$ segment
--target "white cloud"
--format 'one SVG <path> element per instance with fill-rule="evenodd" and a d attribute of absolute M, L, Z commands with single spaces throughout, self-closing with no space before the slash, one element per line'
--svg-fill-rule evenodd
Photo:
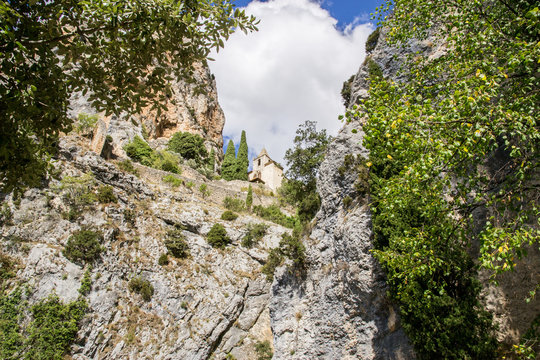
<path fill-rule="evenodd" d="M 307 0 L 273 0 L 266 2 L 253 1 L 246 9 L 246 13 L 255 15 L 260 21 L 258 32 L 246 35 L 241 32 L 234 33 L 219 53 L 210 55 L 217 60 L 209 64 L 216 78 L 220 103 L 227 117 L 223 136 L 233 139 L 237 145 L 242 130 L 246 130 L 250 154 L 258 153 L 264 145 L 273 159 L 283 163 L 283 154 L 292 145 L 297 126 L 307 120 L 317 121 L 318 129 L 325 128 L 331 134 L 335 134 L 342 125 L 337 118 L 344 110 L 340 93 L 343 82 L 356 72 L 365 57 L 364 45 L 368 35 L 373 29 L 370 24 L 353 24 L 341 32 L 336 28 L 336 20 L 316 2 Z"/>

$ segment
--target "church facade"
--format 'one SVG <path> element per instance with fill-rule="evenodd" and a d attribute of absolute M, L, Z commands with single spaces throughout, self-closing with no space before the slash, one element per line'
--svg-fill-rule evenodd
<path fill-rule="evenodd" d="M 264 147 L 261 152 L 257 157 L 253 159 L 252 171 L 248 173 L 248 178 L 250 182 L 257 182 L 262 183 L 266 185 L 274 191 L 278 189 L 281 185 L 283 178 L 283 168 L 278 163 L 271 159 Z"/>

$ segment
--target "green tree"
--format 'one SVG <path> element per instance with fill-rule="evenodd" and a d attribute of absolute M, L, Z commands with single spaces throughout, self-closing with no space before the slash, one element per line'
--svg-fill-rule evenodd
<path fill-rule="evenodd" d="M 161 112 L 170 89 L 170 79 L 189 77 L 193 63 L 204 62 L 211 49 L 219 49 L 236 28 L 245 32 L 255 30 L 255 18 L 247 16 L 230 1 L 193 0 L 185 1 L 166 0 L 158 2 L 147 0 L 138 1 L 124 0 L 112 3 L 95 0 L 73 2 L 57 1 L 2 1 L 0 8 L 0 21 L 2 28 L 0 35 L 0 148 L 0 180 L 5 191 L 26 186 L 36 186 L 48 167 L 48 161 L 55 153 L 60 132 L 69 133 L 73 124 L 67 114 L 69 98 L 74 91 L 88 94 L 91 105 L 107 114 L 136 113 L 149 106 Z"/>
<path fill-rule="evenodd" d="M 251 184 L 250 184 L 248 188 L 248 192 L 246 198 L 246 202 L 245 200 L 247 210 L 250 211 L 253 203 L 253 192 Z"/>
<path fill-rule="evenodd" d="M 168 149 L 181 155 L 185 159 L 194 159 L 198 164 L 202 164 L 205 160 L 206 162 L 208 156 L 208 152 L 204 145 L 204 139 L 199 135 L 186 132 L 176 132 L 171 138 L 168 143 Z"/>
<path fill-rule="evenodd" d="M 233 140 L 231 139 L 228 144 L 227 147 L 222 165 L 221 171 L 221 175 L 224 179 L 228 181 L 236 179 L 236 159 L 235 148 Z"/>
<path fill-rule="evenodd" d="M 365 117 L 364 143 L 370 152 L 369 161 L 375 249 L 374 253 L 386 270 L 392 298 L 399 305 L 404 328 L 415 347 L 419 358 L 469 358 L 484 359 L 495 358 L 496 343 L 494 339 L 489 315 L 480 302 L 475 262 L 497 274 L 513 268 L 528 246 L 538 246 L 539 228 L 538 186 L 533 182 L 538 170 L 538 146 L 540 138 L 537 121 L 540 80 L 538 76 L 540 49 L 537 45 L 540 13 L 535 1 L 504 1 L 396 0 L 382 9 L 392 8 L 393 13 L 382 24 L 388 29 L 386 40 L 391 46 L 405 46 L 410 39 L 423 40 L 435 31 L 428 26 L 438 24 L 431 42 L 446 44 L 447 51 L 434 59 L 416 53 L 406 61 L 404 68 L 408 81 L 397 82 L 378 76 L 370 78 L 370 96 L 347 114 L 349 119 Z M 480 259 L 471 259 L 469 249 L 480 243 Z M 486 214 L 486 218 L 477 217 L 477 208 Z"/>
<path fill-rule="evenodd" d="M 302 222 L 311 220 L 318 210 L 320 206 L 320 200 L 319 196 L 316 192 L 316 178 L 318 169 L 324 158 L 327 145 L 331 141 L 331 137 L 326 134 L 326 130 L 316 131 L 316 122 L 312 121 L 307 121 L 298 127 L 294 141 L 294 146 L 286 151 L 284 158 L 287 164 L 288 169 L 286 173 L 287 180 L 285 180 L 279 193 L 284 197 L 285 201 L 298 208 L 298 216 Z"/>
<path fill-rule="evenodd" d="M 240 142 L 236 159 L 236 179 L 248 181 L 248 169 L 249 165 L 248 152 L 248 148 L 245 131 L 242 131 L 241 136 L 241 140 Z"/>

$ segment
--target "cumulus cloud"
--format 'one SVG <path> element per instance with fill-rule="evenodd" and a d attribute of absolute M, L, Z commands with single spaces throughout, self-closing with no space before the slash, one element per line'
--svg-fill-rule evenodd
<path fill-rule="evenodd" d="M 211 55 L 216 61 L 210 62 L 210 67 L 216 78 L 220 103 L 227 117 L 223 136 L 233 139 L 237 145 L 242 130 L 246 130 L 251 157 L 266 148 L 273 159 L 283 164 L 283 154 L 292 145 L 297 126 L 307 120 L 316 121 L 318 129 L 325 128 L 331 134 L 336 134 L 342 124 L 336 117 L 344 112 L 340 93 L 343 82 L 355 73 L 365 57 L 364 45 L 368 35 L 373 29 L 372 25 L 355 22 L 341 31 L 336 27 L 337 21 L 316 2 L 308 0 L 273 0 L 266 2 L 253 1 L 246 7 L 246 13 L 255 15 L 260 21 L 258 32 L 246 35 L 241 32 L 234 33 L 221 51 Z"/>

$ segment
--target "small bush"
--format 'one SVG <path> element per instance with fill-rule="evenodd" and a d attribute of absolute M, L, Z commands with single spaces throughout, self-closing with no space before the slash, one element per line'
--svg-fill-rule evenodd
<path fill-rule="evenodd" d="M 1 252 L 0 253 L 0 289 L 1 289 L 4 282 L 4 281 L 9 279 L 15 277 L 16 263 L 14 259 L 7 255 Z"/>
<path fill-rule="evenodd" d="M 113 189 L 111 186 L 105 186 L 105 185 L 99 187 L 97 197 L 99 202 L 102 203 L 115 203 L 117 202 L 117 198 L 114 194 Z"/>
<path fill-rule="evenodd" d="M 180 186 L 184 184 L 184 180 L 178 178 L 173 175 L 166 175 L 162 180 L 166 183 L 172 186 L 172 187 L 176 187 Z"/>
<path fill-rule="evenodd" d="M 79 289 L 78 290 L 81 295 L 87 295 L 91 290 L 92 285 L 91 274 L 91 267 L 85 271 L 85 272 L 81 281 L 81 285 Z"/>
<path fill-rule="evenodd" d="M 210 245 L 214 247 L 223 249 L 232 241 L 228 236 L 226 230 L 223 225 L 219 224 L 214 224 L 213 226 L 207 235 L 207 240 Z"/>
<path fill-rule="evenodd" d="M 239 215 L 229 210 L 226 210 L 226 211 L 222 213 L 221 218 L 223 220 L 229 221 L 233 221 L 237 219 Z"/>
<path fill-rule="evenodd" d="M 162 266 L 168 265 L 169 263 L 169 259 L 167 254 L 165 253 L 162 253 L 158 259 L 158 264 Z"/>
<path fill-rule="evenodd" d="M 190 182 L 186 183 L 186 188 L 191 189 L 193 188 L 194 184 L 192 181 L 188 181 Z"/>
<path fill-rule="evenodd" d="M 383 73 L 381 68 L 371 57 L 367 57 L 365 61 L 365 62 L 367 66 L 369 77 L 372 79 L 381 78 L 383 77 Z"/>
<path fill-rule="evenodd" d="M 125 159 L 125 160 L 118 162 L 117 165 L 121 170 L 134 175 L 138 177 L 139 173 L 137 169 L 133 166 L 133 162 L 129 159 Z"/>
<path fill-rule="evenodd" d="M 349 208 L 349 207 L 352 203 L 352 198 L 348 195 L 343 198 L 343 202 L 344 208 Z"/>
<path fill-rule="evenodd" d="M 223 200 L 223 204 L 226 209 L 237 212 L 241 212 L 244 211 L 246 207 L 245 202 L 240 199 L 234 198 L 228 196 Z"/>
<path fill-rule="evenodd" d="M 299 234 L 293 234 L 292 236 L 287 233 L 284 233 L 281 240 L 279 245 L 281 250 L 282 254 L 293 261 L 294 266 L 299 267 L 303 267 L 305 264 L 305 248 L 302 242 Z"/>
<path fill-rule="evenodd" d="M 250 184 L 248 188 L 248 192 L 247 192 L 245 204 L 248 211 L 251 211 L 251 209 L 253 202 L 253 192 L 251 184 Z"/>
<path fill-rule="evenodd" d="M 201 184 L 199 188 L 199 192 L 200 191 L 203 198 L 204 198 L 208 197 L 211 193 L 206 184 Z"/>
<path fill-rule="evenodd" d="M 273 354 L 270 343 L 267 339 L 266 341 L 262 342 L 257 342 L 255 345 L 255 350 L 257 354 L 257 360 L 271 360 L 273 356 Z"/>
<path fill-rule="evenodd" d="M 77 119 L 75 129 L 78 134 L 85 136 L 89 136 L 91 135 L 98 120 L 98 116 L 94 114 L 94 115 L 87 114 L 83 113 L 79 113 Z"/>
<path fill-rule="evenodd" d="M 0 226 L 7 225 L 11 225 L 12 223 L 13 214 L 10 207 L 6 204 L 3 204 L 1 209 L 0 212 Z"/>
<path fill-rule="evenodd" d="M 136 216 L 137 215 L 135 210 L 127 208 L 126 208 L 123 213 L 124 213 L 124 218 L 126 222 L 132 226 L 136 225 L 135 224 Z"/>
<path fill-rule="evenodd" d="M 251 224 L 251 223 L 247 225 L 247 233 L 243 237 L 241 245 L 244 247 L 249 248 L 253 247 L 256 243 L 262 239 L 266 233 L 268 228 L 268 225 L 262 223 L 256 224 Z"/>
<path fill-rule="evenodd" d="M 124 146 L 124 149 L 128 157 L 135 161 L 147 166 L 150 166 L 153 160 L 151 159 L 153 152 L 152 148 L 142 139 L 138 136 L 135 136 L 133 140 L 129 143 Z"/>
<path fill-rule="evenodd" d="M 129 291 L 140 294 L 142 296 L 143 300 L 147 302 L 151 300 L 151 298 L 154 293 L 154 288 L 149 281 L 138 276 L 131 279 L 128 284 Z"/>
<path fill-rule="evenodd" d="M 64 256 L 74 263 L 88 263 L 96 260 L 104 249 L 100 244 L 103 240 L 103 236 L 102 233 L 89 230 L 83 230 L 75 232 L 69 239 L 63 252 Z"/>
<path fill-rule="evenodd" d="M 270 251 L 266 262 L 262 267 L 261 272 L 266 275 L 268 281 L 272 281 L 273 279 L 274 273 L 276 268 L 282 264 L 284 259 L 282 254 L 279 248 L 275 248 Z"/>
<path fill-rule="evenodd" d="M 271 221 L 275 223 L 289 228 L 293 228 L 296 223 L 296 217 L 290 217 L 281 212 L 281 210 L 278 205 L 273 205 L 266 207 L 259 205 L 253 207 L 253 212 L 262 218 Z"/>
<path fill-rule="evenodd" d="M 379 27 L 369 35 L 365 45 L 366 54 L 372 52 L 375 48 L 378 42 L 380 34 L 380 29 Z"/>
<path fill-rule="evenodd" d="M 60 189 L 65 191 L 64 197 L 64 201 L 69 205 L 71 210 L 75 213 L 80 213 L 85 206 L 93 204 L 98 200 L 96 194 L 92 191 L 95 185 L 95 181 L 93 175 L 89 173 L 74 177 L 68 176 L 64 177 L 61 181 Z"/>
<path fill-rule="evenodd" d="M 177 258 L 185 258 L 189 256 L 189 247 L 186 241 L 185 242 L 185 237 L 180 229 L 175 229 L 167 232 L 167 238 L 165 241 L 165 245 L 167 249 L 171 255 Z"/>
<path fill-rule="evenodd" d="M 355 76 L 356 75 L 352 75 L 348 80 L 343 83 L 341 93 L 342 98 L 344 106 L 347 108 L 349 107 L 352 93 L 352 86 Z"/>
<path fill-rule="evenodd" d="M 179 166 L 180 159 L 173 154 L 169 152 L 165 151 L 160 151 L 158 152 L 153 152 L 149 166 L 156 169 L 165 171 L 177 174 L 181 174 L 181 170 Z"/>
<path fill-rule="evenodd" d="M 168 145 L 168 149 L 179 154 L 186 159 L 193 159 L 199 164 L 203 163 L 206 158 L 208 157 L 208 153 L 204 145 L 204 139 L 198 135 L 185 132 L 178 132 L 173 135 L 169 141 Z"/>

